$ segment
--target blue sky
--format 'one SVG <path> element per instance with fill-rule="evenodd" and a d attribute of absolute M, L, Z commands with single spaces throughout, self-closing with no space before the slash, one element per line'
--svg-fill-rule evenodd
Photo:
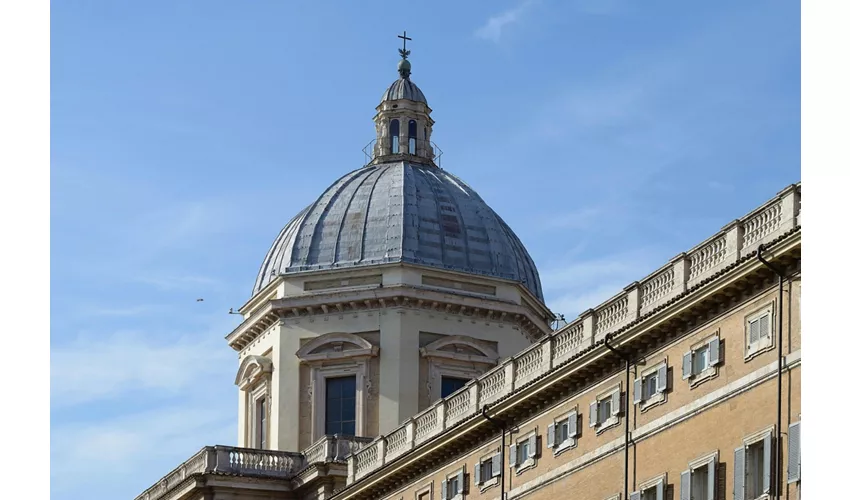
<path fill-rule="evenodd" d="M 222 338 L 238 323 L 227 311 L 246 302 L 261 260 L 282 225 L 339 177 L 363 164 L 362 147 L 375 137 L 371 117 L 383 91 L 396 77 L 398 33 L 408 30 L 414 79 L 434 110 L 434 140 L 443 150 L 442 166 L 466 181 L 513 227 L 537 262 L 549 307 L 569 318 L 599 303 L 800 179 L 800 4 L 790 1 L 638 2 L 595 0 L 395 3 L 371 2 L 206 1 L 54 2 L 51 10 L 51 486 L 54 499 L 132 498 L 206 444 L 235 444 L 237 388 L 232 384 L 238 362 Z"/>

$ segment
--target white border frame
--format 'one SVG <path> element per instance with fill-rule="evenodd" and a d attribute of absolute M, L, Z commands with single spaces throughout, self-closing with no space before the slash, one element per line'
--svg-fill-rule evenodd
<path fill-rule="evenodd" d="M 768 304 L 745 316 L 744 324 L 743 328 L 744 332 L 744 358 L 745 362 L 750 360 L 762 353 L 772 350 L 775 345 L 776 324 L 775 303 L 775 299 Z M 770 317 L 769 326 L 769 334 L 767 339 L 761 339 L 754 344 L 750 342 L 749 335 L 749 327 L 750 321 L 754 318 L 763 316 L 765 313 Z"/>
<path fill-rule="evenodd" d="M 580 427 L 579 406 L 577 403 L 575 406 L 560 415 L 554 419 L 555 431 L 555 440 L 557 444 L 552 447 L 554 456 L 557 456 L 567 450 L 575 448 L 577 445 L 578 437 L 580 434 Z M 558 443 L 558 427 L 574 414 L 576 417 L 577 436 L 573 438 L 568 437 L 562 441 Z"/>
<path fill-rule="evenodd" d="M 720 329 L 716 328 L 711 334 L 690 346 L 691 360 L 691 368 L 692 374 L 687 380 L 691 390 L 708 380 L 715 378 L 719 375 L 719 368 L 722 363 L 722 358 L 723 340 L 720 335 Z M 693 374 L 695 355 L 696 351 L 704 347 L 708 348 L 709 344 L 716 338 L 719 343 L 719 351 L 718 355 L 720 358 L 717 365 L 713 366 L 707 366 L 706 369 L 698 374 Z"/>

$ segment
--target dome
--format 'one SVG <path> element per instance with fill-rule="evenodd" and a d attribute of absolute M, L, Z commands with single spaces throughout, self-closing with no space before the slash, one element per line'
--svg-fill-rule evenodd
<path fill-rule="evenodd" d="M 534 296 L 543 301 L 542 289 L 535 264 L 518 238 L 503 220 L 463 181 L 438 167 L 404 161 L 368 165 L 343 176 L 327 189 L 318 199 L 295 216 L 281 231 L 263 261 L 254 288 L 255 295 L 279 274 L 318 270 L 356 268 L 378 264 L 404 262 L 440 269 L 513 280 L 522 283 Z"/>
<path fill-rule="evenodd" d="M 407 78 L 399 78 L 390 85 L 382 96 L 381 102 L 393 100 L 405 99 L 417 102 L 421 102 L 427 105 L 427 101 L 422 91 L 411 81 Z"/>

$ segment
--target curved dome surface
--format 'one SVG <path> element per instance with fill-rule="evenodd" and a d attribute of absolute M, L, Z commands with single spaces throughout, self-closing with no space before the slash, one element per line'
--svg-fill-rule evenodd
<path fill-rule="evenodd" d="M 382 96 L 381 102 L 393 100 L 405 99 L 413 101 L 425 103 L 427 106 L 427 101 L 422 91 L 413 82 L 406 78 L 399 78 L 390 85 Z"/>
<path fill-rule="evenodd" d="M 535 296 L 543 302 L 542 290 L 536 266 L 519 239 L 503 220 L 464 182 L 442 169 L 427 165 L 400 161 L 362 167 L 340 178 L 313 203 L 300 212 L 283 228 L 265 257 L 254 287 L 255 295 L 279 274 L 316 270 L 352 268 L 386 263 L 405 262 L 442 269 L 514 280 L 522 283 Z"/>

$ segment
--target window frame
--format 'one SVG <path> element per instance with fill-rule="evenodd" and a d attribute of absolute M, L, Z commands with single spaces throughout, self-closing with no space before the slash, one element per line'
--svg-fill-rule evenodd
<path fill-rule="evenodd" d="M 762 453 L 764 453 L 763 447 L 765 439 L 770 438 L 771 446 L 769 461 L 777 460 L 775 456 L 776 452 L 774 427 L 772 426 L 757 433 L 752 434 L 743 439 L 742 443 L 744 451 L 744 499 L 748 498 L 749 489 L 750 484 L 748 480 L 749 475 L 747 473 L 749 469 L 750 456 L 749 452 L 753 445 L 760 444 L 762 447 Z M 771 497 L 772 484 L 767 484 L 768 491 L 754 496 L 748 500 L 767 500 Z M 770 474 L 769 483 L 773 483 L 774 468 L 768 464 Z M 763 478 L 763 472 L 766 466 L 762 461 L 762 471 L 759 475 Z M 766 485 L 761 484 L 763 491 Z"/>
<path fill-rule="evenodd" d="M 466 488 L 468 480 L 466 472 L 466 467 L 465 465 L 459 469 L 455 469 L 451 474 L 444 476 L 444 480 L 446 485 L 446 493 L 445 500 L 462 500 L 464 496 L 467 492 L 467 488 Z M 449 489 L 451 484 L 459 480 L 461 480 L 457 486 L 457 492 L 453 495 L 449 497 Z"/>
<path fill-rule="evenodd" d="M 486 454 L 480 457 L 477 463 L 480 469 L 481 478 L 481 482 L 477 483 L 480 492 L 483 492 L 492 487 L 498 485 L 503 473 L 500 466 L 500 472 L 497 476 L 492 474 L 492 464 L 497 458 L 503 460 L 501 448 Z M 491 477 L 485 480 L 483 477 L 484 465 L 487 461 L 491 463 Z"/>
<path fill-rule="evenodd" d="M 666 496 L 667 484 L 667 472 L 661 474 L 639 484 L 638 489 L 634 493 L 638 493 L 638 499 L 642 500 L 644 493 L 652 489 L 657 490 L 658 486 L 662 485 L 663 496 Z"/>
<path fill-rule="evenodd" d="M 671 378 L 669 374 L 669 364 L 666 355 L 662 360 L 649 367 L 642 370 L 639 380 L 641 387 L 641 397 L 640 401 L 633 401 L 642 412 L 661 404 L 667 401 L 667 394 L 670 388 Z M 652 396 L 646 398 L 647 386 L 647 382 L 655 377 L 656 391 Z M 663 367 L 665 380 L 664 389 L 658 389 L 660 380 L 659 373 Z M 633 393 L 633 400 L 635 398 Z"/>
<path fill-rule="evenodd" d="M 323 427 L 324 427 L 323 435 L 332 435 L 336 434 L 343 435 L 347 435 L 344 433 L 332 433 L 328 431 L 328 412 L 330 408 L 328 404 L 328 395 L 327 388 L 331 381 L 346 379 L 353 380 L 354 386 L 354 408 L 353 410 L 355 434 L 357 430 L 357 374 L 348 374 L 346 375 L 341 375 L 326 377 L 324 379 L 325 389 L 324 404 L 323 404 L 325 415 Z M 344 420 L 340 420 L 341 423 L 346 421 Z"/>
<path fill-rule="evenodd" d="M 620 415 L 623 410 L 622 382 L 596 395 L 594 402 L 597 404 L 597 419 L 593 426 L 597 434 L 599 434 L 620 424 Z M 600 421 L 598 411 L 600 403 L 610 397 L 611 399 L 611 415 L 604 421 Z M 616 413 L 613 407 L 614 398 L 620 398 L 618 410 Z"/>
<path fill-rule="evenodd" d="M 701 457 L 689 462 L 688 471 L 690 475 L 689 486 L 689 497 L 693 499 L 694 474 L 697 470 L 704 467 L 708 470 L 709 467 L 714 466 L 713 474 L 709 474 L 707 480 L 712 477 L 714 480 L 713 491 L 715 500 L 717 497 L 719 492 L 717 484 L 718 474 L 717 467 L 719 463 L 719 450 L 714 450 L 714 451 Z"/>
<path fill-rule="evenodd" d="M 537 442 L 538 436 L 537 428 L 535 427 L 534 429 L 518 438 L 514 442 L 512 446 L 516 448 L 516 463 L 510 466 L 514 468 L 516 476 L 525 471 L 536 466 L 540 450 Z M 523 461 L 519 462 L 520 451 L 521 447 L 527 447 L 529 449 L 527 458 Z M 534 452 L 532 453 L 530 449 L 532 438 L 535 442 Z"/>
<path fill-rule="evenodd" d="M 433 481 L 428 484 L 414 491 L 414 500 L 421 500 L 423 494 L 427 494 L 428 496 L 427 500 L 433 500 Z"/>
<path fill-rule="evenodd" d="M 554 440 L 551 444 L 547 442 L 547 447 L 552 448 L 555 457 L 565 451 L 576 447 L 578 439 L 581 433 L 580 431 L 581 423 L 579 413 L 579 406 L 578 405 L 568 410 L 557 417 L 553 420 L 554 430 Z M 575 416 L 576 426 L 574 436 L 563 436 L 562 432 L 565 423 L 567 426 L 567 434 L 569 434 L 569 418 Z M 547 427 L 547 434 L 549 432 Z"/>
<path fill-rule="evenodd" d="M 775 324 L 776 320 L 775 313 L 774 300 L 772 302 L 745 316 L 744 327 L 744 358 L 746 362 L 762 353 L 772 350 L 775 344 Z M 766 337 L 761 337 L 757 340 L 753 342 L 750 341 L 750 324 L 755 320 L 757 320 L 766 315 L 769 317 L 768 324 L 768 333 Z"/>
<path fill-rule="evenodd" d="M 689 349 L 684 355 L 690 356 L 690 375 L 686 377 L 682 378 L 688 381 L 690 388 L 694 388 L 706 381 L 714 378 L 719 375 L 719 367 L 723 362 L 723 340 L 720 335 L 720 330 L 716 329 L 709 335 L 703 338 L 699 341 L 691 345 Z M 694 369 L 695 365 L 696 353 L 701 349 L 706 349 L 706 368 L 699 373 L 695 373 Z M 715 364 L 711 366 L 711 360 L 710 345 L 715 339 L 718 343 L 718 358 Z"/>

